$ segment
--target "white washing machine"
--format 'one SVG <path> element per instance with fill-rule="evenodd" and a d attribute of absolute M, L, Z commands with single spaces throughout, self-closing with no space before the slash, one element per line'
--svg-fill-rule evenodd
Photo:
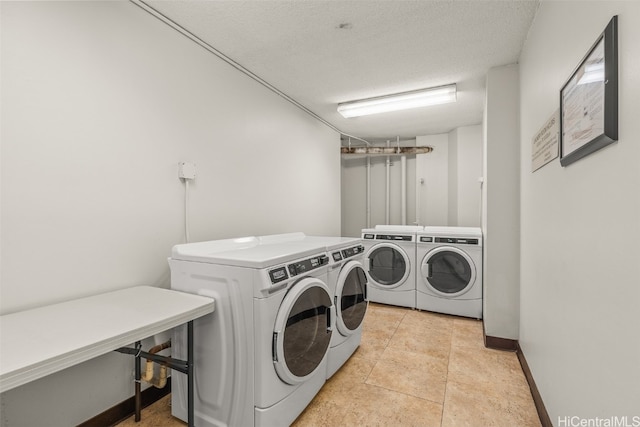
<path fill-rule="evenodd" d="M 416 234 L 424 228 L 420 226 L 405 226 L 379 225 L 372 229 L 362 229 L 363 244 L 365 248 L 364 265 L 368 280 L 368 301 L 412 308 L 416 307 L 415 295 L 416 283 Z"/>
<path fill-rule="evenodd" d="M 417 233 L 417 259 L 419 263 L 419 277 L 416 284 L 416 308 L 436 312 L 482 319 L 483 282 L 482 233 L 480 228 L 462 227 L 424 227 L 424 231 Z"/>
<path fill-rule="evenodd" d="M 334 298 L 334 305 L 336 313 L 335 320 L 335 326 L 332 337 L 327 365 L 327 379 L 334 375 L 355 351 L 360 344 L 362 335 L 362 326 L 366 313 L 368 301 L 368 290 L 367 279 L 363 264 L 364 246 L 359 239 L 342 238 L 343 239 L 327 246 L 330 261 L 328 282 Z"/>
<path fill-rule="evenodd" d="M 351 357 L 360 344 L 362 335 L 362 326 L 367 308 L 367 280 L 363 264 L 364 247 L 360 238 L 321 236 L 306 236 L 303 232 L 259 237 L 262 241 L 271 242 L 304 241 L 324 245 L 329 255 L 328 284 L 336 312 L 327 363 L 327 380 Z"/>
<path fill-rule="evenodd" d="M 331 340 L 334 309 L 327 281 L 329 258 L 323 245 L 306 242 L 268 243 L 254 237 L 179 245 L 174 246 L 170 260 L 172 289 L 210 296 L 216 299 L 216 312 L 198 322 L 195 328 L 195 421 L 198 426 L 283 426 L 291 424 L 318 392 L 326 380 L 327 356 Z M 186 381 L 175 375 L 172 390 L 172 414 L 182 420 L 186 420 Z M 172 351 L 175 357 L 184 358 L 186 350 L 184 328 L 174 330 Z"/>

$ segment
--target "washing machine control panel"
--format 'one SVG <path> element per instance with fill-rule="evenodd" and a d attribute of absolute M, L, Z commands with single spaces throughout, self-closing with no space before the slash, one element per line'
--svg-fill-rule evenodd
<path fill-rule="evenodd" d="M 380 234 L 376 235 L 376 240 L 382 240 L 401 241 L 413 241 L 413 236 L 407 235 L 395 235 Z"/>
<path fill-rule="evenodd" d="M 275 284 L 285 280 L 289 278 L 286 268 L 284 266 L 269 271 L 269 274 L 272 284 Z"/>
<path fill-rule="evenodd" d="M 349 258 L 357 255 L 364 252 L 364 246 L 360 245 L 349 248 L 347 248 L 341 251 L 343 258 Z"/>
<path fill-rule="evenodd" d="M 328 264 L 329 260 L 328 255 L 321 255 L 314 257 L 293 263 L 288 265 L 288 270 L 291 277 L 307 272 Z"/>
<path fill-rule="evenodd" d="M 444 237 L 436 237 L 434 242 L 440 243 L 459 244 L 463 244 L 478 245 L 479 242 L 478 239 L 472 238 L 464 238 Z"/>
<path fill-rule="evenodd" d="M 420 242 L 425 243 L 432 243 L 433 241 L 433 237 L 431 237 L 421 236 L 419 240 Z"/>
<path fill-rule="evenodd" d="M 357 245 L 357 246 L 346 248 L 340 251 L 333 252 L 332 255 L 334 262 L 338 262 L 348 258 L 353 257 L 364 252 L 364 245 Z"/>

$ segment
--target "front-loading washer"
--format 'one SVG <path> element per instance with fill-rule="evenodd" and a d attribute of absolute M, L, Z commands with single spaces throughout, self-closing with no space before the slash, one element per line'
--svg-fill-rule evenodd
<path fill-rule="evenodd" d="M 272 243 L 262 242 L 256 237 L 242 238 L 180 245 L 174 246 L 170 260 L 172 289 L 209 296 L 216 299 L 216 311 L 202 320 L 194 329 L 195 353 L 195 419 L 198 426 L 282 426 L 291 424 L 318 392 L 326 380 L 327 356 L 331 340 L 334 309 L 327 281 L 329 259 L 324 246 L 305 242 Z M 175 377 L 172 392 L 172 414 L 181 419 L 186 420 L 186 381 Z M 173 357 L 184 358 L 186 351 L 184 327 L 174 330 Z"/>
<path fill-rule="evenodd" d="M 266 242 L 304 241 L 324 245 L 329 255 L 328 284 L 333 300 L 335 311 L 333 330 L 327 361 L 327 379 L 334 375 L 350 357 L 360 345 L 362 334 L 362 327 L 367 308 L 367 280 L 363 264 L 364 247 L 360 238 L 321 236 L 308 236 L 303 233 L 290 233 L 277 235 L 261 236 L 260 240 Z"/>
<path fill-rule="evenodd" d="M 416 283 L 416 308 L 436 312 L 482 319 L 483 282 L 482 257 L 483 242 L 481 229 L 472 227 L 425 227 L 417 236 L 417 259 L 419 267 L 419 276 Z"/>
<path fill-rule="evenodd" d="M 335 315 L 335 326 L 331 341 L 327 364 L 327 379 L 335 374 L 357 349 L 361 342 L 363 324 L 368 304 L 368 287 L 366 274 L 363 263 L 364 247 L 359 239 L 344 238 L 326 246 L 330 260 L 328 276 L 328 283 L 334 299 Z"/>
<path fill-rule="evenodd" d="M 364 263 L 368 281 L 368 301 L 412 308 L 416 308 L 416 270 L 415 266 L 416 256 L 416 234 L 424 228 L 420 226 L 405 226 L 379 225 L 372 229 L 362 229 L 363 244 L 365 248 Z"/>

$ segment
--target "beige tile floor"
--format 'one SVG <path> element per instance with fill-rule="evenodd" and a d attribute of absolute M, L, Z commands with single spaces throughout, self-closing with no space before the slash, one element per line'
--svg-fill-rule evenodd
<path fill-rule="evenodd" d="M 362 343 L 354 355 L 326 384 L 307 408 L 294 423 L 293 427 L 320 426 L 471 426 L 541 426 L 527 383 L 515 353 L 486 349 L 483 345 L 482 322 L 475 320 L 371 303 L 364 325 Z M 132 416 L 118 426 L 185 426 L 181 421 L 170 416 L 170 398 L 166 397 L 143 411 L 141 423 L 135 423 Z"/>

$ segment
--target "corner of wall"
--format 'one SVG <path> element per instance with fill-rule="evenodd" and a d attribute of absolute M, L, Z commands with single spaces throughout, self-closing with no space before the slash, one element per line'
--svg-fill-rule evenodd
<path fill-rule="evenodd" d="M 490 69 L 487 76 L 487 92 L 486 96 L 484 156 L 485 160 L 483 198 L 484 268 L 484 316 L 486 333 L 491 336 L 510 339 L 518 339 L 519 334 L 520 226 L 520 195 L 519 176 L 520 172 L 519 141 L 520 137 L 519 120 L 519 69 L 517 63 Z"/>

